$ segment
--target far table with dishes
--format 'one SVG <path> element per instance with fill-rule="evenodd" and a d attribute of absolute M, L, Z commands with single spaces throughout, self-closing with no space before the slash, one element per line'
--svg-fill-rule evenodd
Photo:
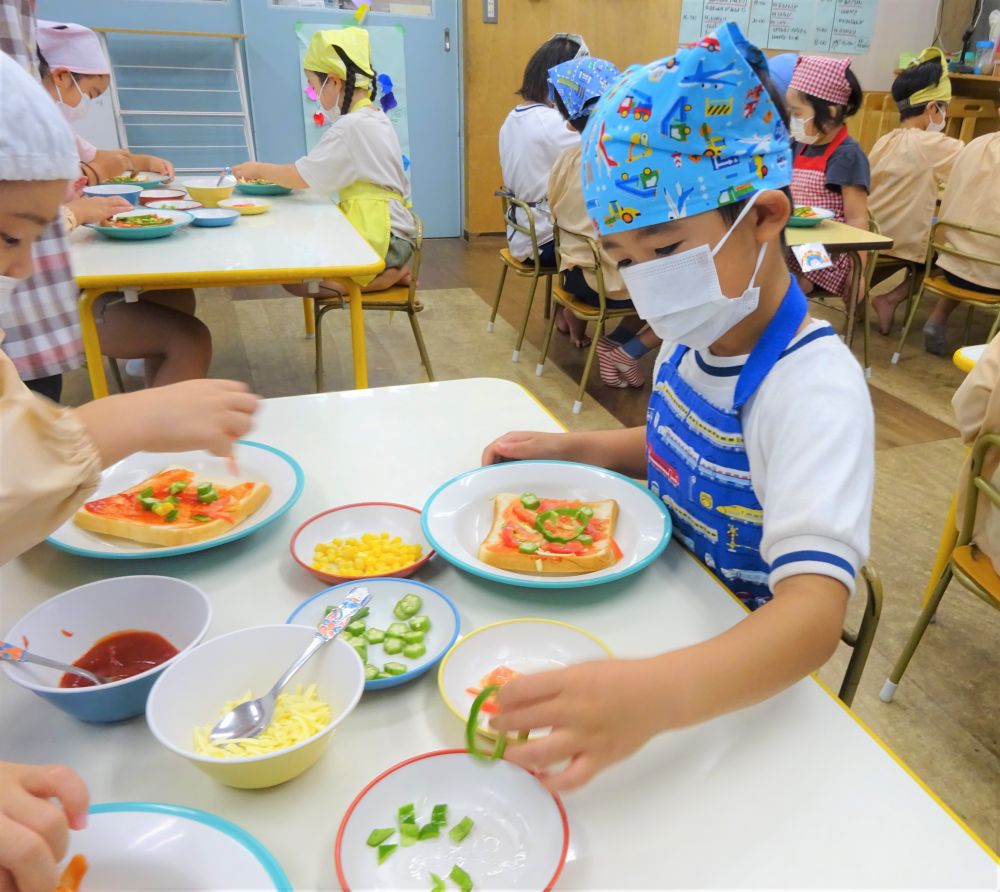
<path fill-rule="evenodd" d="M 445 888 L 582 890 L 685 887 L 996 888 L 996 857 L 828 690 L 811 677 L 756 707 L 658 738 L 578 791 L 553 798 L 533 776 L 507 762 L 478 761 L 464 751 L 471 700 L 505 667 L 530 671 L 578 661 L 647 656 L 714 637 L 746 616 L 742 605 L 678 544 L 664 541 L 670 518 L 645 488 L 617 475 L 567 463 L 511 463 L 478 470 L 483 445 L 512 428 L 560 432 L 560 424 L 527 392 L 507 380 L 466 380 L 265 400 L 249 444 L 235 448 L 239 474 L 271 478 L 273 501 L 245 522 L 252 533 L 223 544 L 138 560 L 134 548 L 89 547 L 61 532 L 0 570 L 6 631 L 27 629 L 25 647 L 57 646 L 100 633 L 97 620 L 60 612 L 56 594 L 89 583 L 141 574 L 157 579 L 132 582 L 134 608 L 152 621 L 190 612 L 189 640 L 207 626 L 207 643 L 183 650 L 158 676 L 144 718 L 107 724 L 81 722 L 11 679 L 21 666 L 2 673 L 0 759 L 70 763 L 87 779 L 95 804 L 88 830 L 73 834 L 72 851 L 88 855 L 96 888 L 142 889 L 141 869 L 157 872 L 159 887 L 194 889 L 416 889 Z M 410 577 L 372 580 L 370 616 L 307 663 L 296 678 L 326 694 L 335 723 L 289 751 L 210 764 L 194 752 L 193 726 L 214 721 L 225 699 L 263 692 L 310 639 L 317 624 L 357 586 L 349 578 L 364 543 L 390 561 L 396 531 L 404 542 L 424 541 L 439 550 Z M 542 499 L 618 500 L 620 561 L 577 588 L 492 567 L 477 557 L 477 546 L 493 524 L 491 497 L 499 489 L 522 494 L 521 505 L 569 526 L 589 513 L 549 511 Z M 107 471 L 104 488 L 136 486 L 158 460 L 142 455 Z M 420 645 L 412 662 L 389 653 L 387 632 Z M 231 877 L 194 855 L 200 845 L 216 859 L 233 858 Z M 194 456 L 203 474 L 220 474 L 225 461 Z M 366 679 L 352 649 L 370 665 L 399 667 Z M 171 598 L 162 585 L 196 588 L 204 597 Z M 121 622 L 146 622 L 138 612 Z"/>

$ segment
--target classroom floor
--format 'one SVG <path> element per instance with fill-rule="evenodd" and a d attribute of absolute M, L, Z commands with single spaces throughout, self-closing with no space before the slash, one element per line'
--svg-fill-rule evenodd
<path fill-rule="evenodd" d="M 943 601 L 937 623 L 929 629 L 892 704 L 882 704 L 877 695 L 916 618 L 964 451 L 953 423 L 949 400 L 963 377 L 948 359 L 923 352 L 919 327 L 930 305 L 927 301 L 898 367 L 888 362 L 896 341 L 873 334 L 871 394 L 876 413 L 876 484 L 872 537 L 872 562 L 882 576 L 886 601 L 877 637 L 854 707 L 860 718 L 996 851 L 1000 848 L 1000 677 L 996 670 L 996 643 L 1000 638 L 1000 615 L 954 584 Z M 488 376 L 510 378 L 532 390 L 569 429 L 578 430 L 644 423 L 646 392 L 603 388 L 594 370 L 582 413 L 574 417 L 570 411 L 584 356 L 557 335 L 544 376 L 533 373 L 544 331 L 539 294 L 520 364 L 512 364 L 509 357 L 526 298 L 525 282 L 509 277 L 496 329 L 490 336 L 484 331 L 499 272 L 498 238 L 485 238 L 469 243 L 459 239 L 427 240 L 420 288 L 427 307 L 421 320 L 437 379 Z M 245 380 L 264 397 L 313 392 L 313 343 L 303 338 L 301 303 L 274 289 L 238 289 L 233 301 L 214 299 L 211 290 L 199 295 L 199 312 L 216 339 L 211 375 Z M 425 380 L 406 318 L 381 313 L 367 317 L 370 384 L 380 386 Z M 334 312 L 326 316 L 327 389 L 350 387 L 351 367 L 347 315 Z M 87 376 L 81 371 L 67 376 L 65 400 L 76 405 L 88 397 Z M 847 659 L 845 647 L 819 674 L 832 688 L 838 686 Z M 988 320 L 974 319 L 970 343 L 985 341 Z M 843 317 L 821 306 L 813 312 L 839 325 Z M 958 313 L 953 321 L 955 340 L 962 334 Z M 861 606 L 861 598 L 853 599 L 852 622 Z M 860 355 L 860 333 L 854 351 Z"/>

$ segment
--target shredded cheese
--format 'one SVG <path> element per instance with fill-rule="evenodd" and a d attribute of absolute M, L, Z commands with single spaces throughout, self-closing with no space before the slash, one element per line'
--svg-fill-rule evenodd
<path fill-rule="evenodd" d="M 312 684 L 304 690 L 300 684 L 293 693 L 283 692 L 278 696 L 272 721 L 257 738 L 240 738 L 220 743 L 211 743 L 209 736 L 214 723 L 196 727 L 194 731 L 194 750 L 196 754 L 219 758 L 230 758 L 269 754 L 296 745 L 322 730 L 333 719 L 330 705 L 318 699 L 316 685 Z M 241 703 L 253 699 L 252 693 L 248 691 L 243 697 L 226 702 L 219 713 L 220 717 Z"/>

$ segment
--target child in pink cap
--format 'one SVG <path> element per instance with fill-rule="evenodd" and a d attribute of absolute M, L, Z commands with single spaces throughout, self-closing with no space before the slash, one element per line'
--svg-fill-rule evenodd
<path fill-rule="evenodd" d="M 849 58 L 837 59 L 819 56 L 803 56 L 798 59 L 786 96 L 790 119 L 790 132 L 793 139 L 793 173 L 791 187 L 795 204 L 820 207 L 834 212 L 836 220 L 865 230 L 869 228 L 867 203 L 870 184 L 869 162 L 862 148 L 848 133 L 845 120 L 859 110 L 863 96 L 861 87 L 851 68 Z M 848 254 L 841 254 L 830 268 L 799 275 L 800 283 L 807 294 L 816 287 L 845 298 L 849 287 L 850 261 Z"/>

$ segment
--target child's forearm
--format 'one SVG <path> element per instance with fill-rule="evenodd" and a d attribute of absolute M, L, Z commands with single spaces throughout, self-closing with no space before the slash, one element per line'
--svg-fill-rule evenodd
<path fill-rule="evenodd" d="M 260 171 L 256 178 L 265 179 L 283 187 L 295 189 L 309 189 L 309 184 L 302 178 L 294 164 L 281 164 L 258 162 L 256 166 Z"/>
<path fill-rule="evenodd" d="M 648 661 L 652 671 L 644 674 L 648 688 L 643 698 L 660 718 L 661 730 L 690 726 L 768 699 L 820 667 L 830 658 L 840 638 L 847 601 L 847 589 L 836 579 L 817 575 L 803 575 L 786 578 L 775 587 L 774 599 L 722 634 L 701 644 L 660 655 Z"/>
<path fill-rule="evenodd" d="M 631 477 L 645 479 L 647 472 L 644 426 L 614 430 L 579 432 L 566 435 L 566 457 L 571 460 L 594 465 L 616 471 Z"/>

